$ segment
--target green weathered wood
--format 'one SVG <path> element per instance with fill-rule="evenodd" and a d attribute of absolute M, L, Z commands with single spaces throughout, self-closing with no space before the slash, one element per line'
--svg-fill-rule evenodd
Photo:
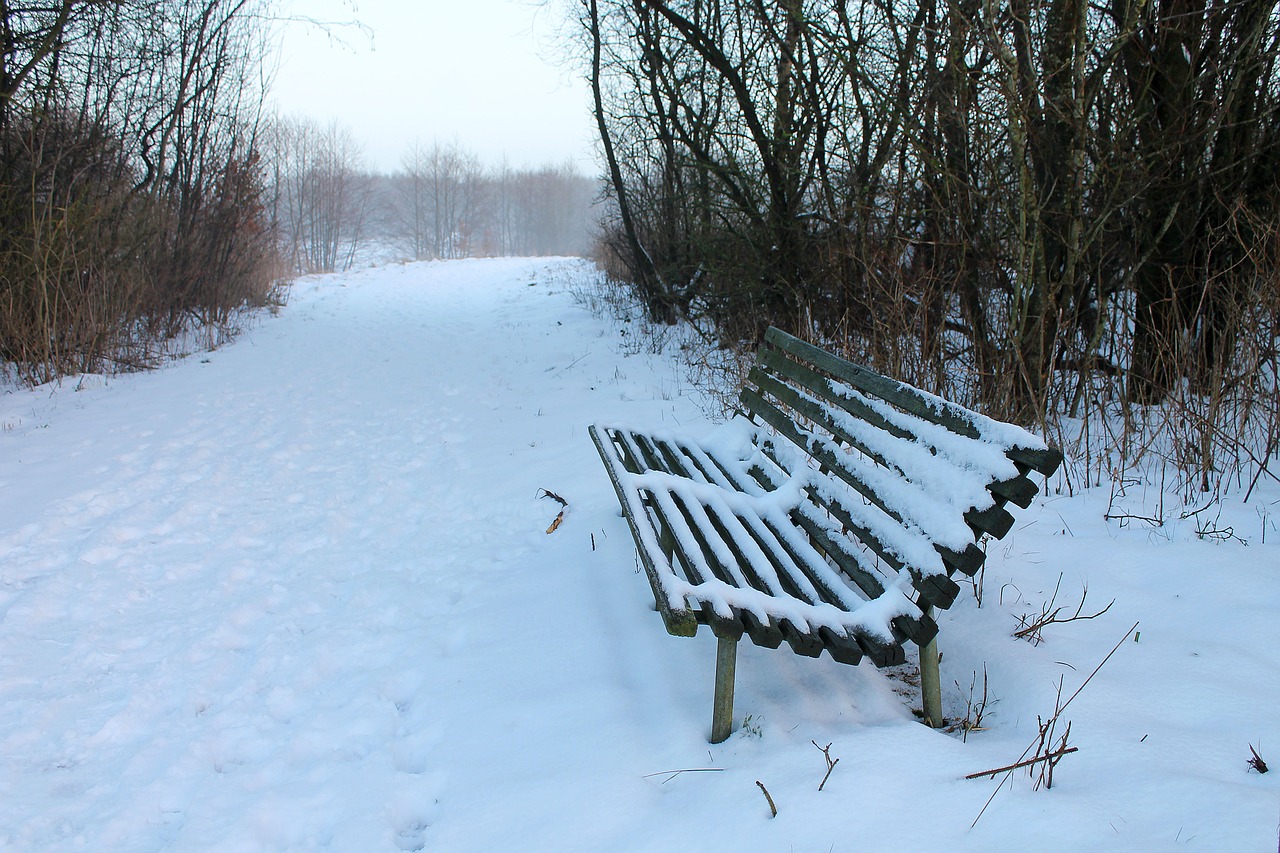
<path fill-rule="evenodd" d="M 716 672 L 714 685 L 713 714 L 710 742 L 721 743 L 729 737 L 733 729 L 733 707 L 737 641 L 732 639 L 717 638 Z"/>
<path fill-rule="evenodd" d="M 927 396 L 911 386 L 883 376 L 863 366 L 855 364 L 775 328 L 770 328 L 766 334 L 766 343 L 812 364 L 836 378 L 859 390 L 876 396 L 911 414 L 944 426 L 960 435 L 972 438 L 981 438 L 981 433 L 969 416 L 971 412 L 957 404 Z M 1055 449 L 1015 448 L 1009 451 L 1010 458 L 1023 461 L 1030 467 L 1047 476 L 1051 475 L 1062 461 L 1062 454 Z"/>
<path fill-rule="evenodd" d="M 625 498 L 626 492 L 614 467 L 613 456 L 604 443 L 608 441 L 612 446 L 612 438 L 601 435 L 601 431 L 594 425 L 589 428 L 589 433 L 595 444 L 619 498 L 625 518 L 637 547 L 637 551 L 655 597 L 655 602 L 662 617 L 668 633 L 678 636 L 696 636 L 697 618 L 691 610 L 672 608 L 661 591 L 662 587 L 658 568 L 646 547 L 639 527 L 640 521 L 634 517 Z"/>
<path fill-rule="evenodd" d="M 980 438 L 980 433 L 963 408 L 946 402 L 931 399 L 910 386 L 883 376 L 863 366 L 855 364 L 775 328 L 770 328 L 766 334 L 766 343 L 771 345 L 815 366 L 856 389 L 880 398 L 909 413 L 946 427 L 956 433 L 971 438 Z"/>
<path fill-rule="evenodd" d="M 859 399 L 834 394 L 829 388 L 829 378 L 785 356 L 778 351 L 766 348 L 761 351 L 759 363 L 748 375 L 748 382 L 754 384 L 761 395 L 776 397 L 786 405 L 819 424 L 841 442 L 854 447 L 884 467 L 902 473 L 901 468 L 894 462 L 869 449 L 863 442 L 839 426 L 820 406 L 802 398 L 796 389 L 781 381 L 772 374 L 794 383 L 811 395 L 892 436 L 907 441 L 916 441 L 918 437 L 914 433 L 887 419 L 879 412 Z M 1032 481 L 1021 473 L 1013 478 L 992 480 L 987 486 L 994 496 L 1010 501 L 1024 508 L 1028 507 L 1039 490 Z M 929 447 L 936 454 L 936 448 Z"/>
<path fill-rule="evenodd" d="M 695 516 L 695 509 L 686 505 L 681 499 L 673 495 L 672 500 L 681 515 L 680 522 L 684 530 L 688 532 L 698 545 L 700 554 L 715 578 L 733 586 L 734 582 L 727 568 L 722 565 L 710 545 L 706 532 L 706 528 Z M 738 638 L 742 636 L 744 629 L 741 619 L 736 613 L 728 617 L 716 612 L 709 603 L 701 606 L 701 623 L 709 625 L 717 636 Z M 674 545 L 687 579 L 694 584 L 700 584 L 710 580 L 698 568 L 693 555 L 688 553 L 681 541 L 677 540 Z"/>
<path fill-rule="evenodd" d="M 839 522 L 849 536 L 863 543 L 896 574 L 907 569 L 915 589 L 946 610 L 959 593 L 959 586 L 947 576 L 936 572 L 927 573 L 915 567 L 908 568 L 876 535 L 855 520 L 845 506 L 838 501 L 827 501 L 812 487 L 806 487 L 806 493 L 813 504 Z M 985 558 L 985 554 L 973 544 L 965 553 L 958 553 L 935 545 L 942 563 L 950 566 L 949 559 L 962 566 L 967 573 L 972 574 Z M 870 598 L 874 598 L 883 592 L 883 586 L 874 575 L 868 575 L 854 560 L 854 566 L 847 570 L 854 583 Z M 812 533 L 814 529 L 822 529 L 809 522 L 806 531 Z"/>
<path fill-rule="evenodd" d="M 751 562 L 742 552 L 731 530 L 733 526 L 741 526 L 741 521 L 732 515 L 726 517 L 705 507 L 712 528 L 738 563 L 738 567 L 750 587 L 768 593 L 772 592 L 754 569 Z M 742 622 L 745 630 L 756 644 L 769 648 L 777 648 L 785 638 L 781 627 L 771 618 L 767 621 L 762 621 L 749 611 L 735 610 L 735 614 Z"/>
<path fill-rule="evenodd" d="M 904 523 L 901 515 L 887 506 L 877 492 L 847 467 L 839 457 L 826 448 L 808 446 L 807 440 L 793 421 L 779 409 L 769 403 L 755 391 L 744 389 L 741 396 L 744 402 L 749 404 L 754 414 L 798 447 L 804 449 L 813 458 L 825 466 L 840 479 L 849 485 L 898 524 Z M 964 520 L 999 539 L 1012 527 L 1013 518 L 1007 511 L 997 506 L 982 512 L 971 510 L 966 514 Z"/>
<path fill-rule="evenodd" d="M 820 406 L 804 398 L 794 389 L 770 377 L 761 375 L 757 377 L 758 391 L 744 392 L 744 401 L 754 407 L 759 406 L 767 394 L 819 426 L 841 443 L 857 450 L 867 459 L 905 479 L 906 475 L 893 461 L 866 446 L 860 439 L 844 431 Z M 971 507 L 964 515 L 965 520 L 980 531 L 1000 540 L 1011 529 L 1014 519 L 1003 507 L 1004 501 L 998 494 L 992 507 L 979 510 Z M 820 455 L 814 448 L 792 438 L 800 446 L 816 458 L 820 458 L 825 464 L 828 458 L 836 461 L 829 467 L 837 467 L 864 484 L 862 479 L 848 467 L 846 460 L 835 454 Z M 874 503 L 889 512 L 879 497 L 872 497 L 860 486 L 854 486 Z M 1000 484 L 1019 493 L 1015 485 L 1019 477 Z M 1033 484 L 1021 477 L 1034 495 L 1037 490 Z M 852 483 L 847 476 L 837 475 Z M 895 519 L 901 522 L 901 518 L 895 514 Z M 781 416 L 786 418 L 779 408 Z"/>
<path fill-rule="evenodd" d="M 838 634 L 829 628 L 821 627 L 818 632 L 824 643 L 828 652 L 834 660 L 840 663 L 850 665 L 858 665 L 865 656 L 855 637 L 845 634 Z"/>
<path fill-rule="evenodd" d="M 1043 450 L 1023 448 L 1013 448 L 1006 453 L 1012 460 L 1042 474 L 1047 477 L 1053 475 L 1064 460 L 1062 452 L 1054 447 Z"/>

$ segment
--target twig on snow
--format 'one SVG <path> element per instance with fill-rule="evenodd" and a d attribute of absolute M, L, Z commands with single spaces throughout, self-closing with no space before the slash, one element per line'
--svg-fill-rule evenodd
<path fill-rule="evenodd" d="M 1053 760 L 1074 752 L 1078 751 L 1077 746 L 1060 749 L 1048 754 L 1041 755 L 1006 766 L 976 773 L 966 775 L 964 779 L 976 779 L 984 777 L 994 778 L 997 774 L 1030 766 L 1040 762 Z"/>
<path fill-rule="evenodd" d="M 1136 622 L 1094 669 L 1065 703 L 1056 704 L 1056 709 L 1048 724 L 1042 724 L 1036 740 L 1027 748 L 1019 758 L 1019 762 L 1024 761 L 1030 752 L 1045 743 L 1045 736 L 1046 728 L 1058 718 L 1091 681 L 1101 669 L 1137 629 L 1140 623 Z M 971 825 L 971 828 L 975 827 L 1006 781 L 1012 778 L 1012 770 L 1008 770 L 984 805 Z M 1066 749 L 1064 736 L 1060 749 Z M 1059 756 L 1055 760 L 1059 760 L 1063 756 Z M 979 777 L 987 774 L 979 773 Z"/>
<path fill-rule="evenodd" d="M 812 744 L 823 753 L 825 759 L 827 764 L 827 770 L 818 788 L 819 793 L 823 790 L 826 782 L 830 776 L 833 769 L 840 759 L 832 759 L 829 753 L 832 744 L 830 743 L 825 747 L 818 746 L 815 740 L 811 740 Z"/>
<path fill-rule="evenodd" d="M 778 811 L 773 799 L 767 789 L 761 781 L 757 780 L 756 784 L 764 794 L 771 810 L 771 816 L 776 818 Z"/>
<path fill-rule="evenodd" d="M 564 518 L 568 503 L 566 499 L 559 495 L 544 488 L 539 491 L 541 492 L 538 498 L 549 498 L 558 503 L 565 508 L 560 511 L 546 531 L 547 535 L 553 533 L 561 524 Z"/>

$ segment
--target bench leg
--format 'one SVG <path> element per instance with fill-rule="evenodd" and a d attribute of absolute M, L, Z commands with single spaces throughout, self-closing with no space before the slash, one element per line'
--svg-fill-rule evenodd
<path fill-rule="evenodd" d="M 733 731 L 733 703 L 737 640 L 722 638 L 718 638 L 714 695 L 713 716 L 710 743 L 720 743 L 727 739 Z"/>
<path fill-rule="evenodd" d="M 920 649 L 920 676 L 924 722 L 935 729 L 944 726 L 941 695 L 940 666 L 940 656 L 936 637 Z M 933 608 L 929 608 L 927 615 L 933 616 Z"/>

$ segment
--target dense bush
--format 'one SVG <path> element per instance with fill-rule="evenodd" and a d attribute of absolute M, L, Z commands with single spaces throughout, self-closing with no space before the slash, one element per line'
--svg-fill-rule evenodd
<path fill-rule="evenodd" d="M 579 17 L 615 210 L 601 247 L 656 322 L 687 318 L 728 346 L 750 346 L 769 323 L 838 347 L 857 360 L 1002 417 L 1084 433 L 1117 415 L 1141 421 L 1141 408 L 1161 403 L 1165 412 L 1202 413 L 1190 442 L 1203 476 L 1222 464 L 1220 452 L 1262 429 L 1254 454 L 1275 452 L 1277 292 L 1280 288 L 1280 7 L 1276 4 L 1053 0 L 1044 4 L 867 0 L 863 3 L 585 0 Z M 1134 451 L 1125 437 L 1111 443 L 1120 457 Z"/>
<path fill-rule="evenodd" d="M 271 301 L 278 281 L 275 248 L 262 203 L 262 183 L 254 133 L 263 91 L 254 83 L 265 47 L 256 3 L 226 0 L 178 4 L 141 0 L 104 4 L 64 1 L 7 3 L 0 12 L 0 272 L 0 358 L 27 381 L 40 382 L 66 373 L 140 368 L 149 364 L 176 338 L 198 329 L 217 338 L 231 331 L 242 309 Z"/>

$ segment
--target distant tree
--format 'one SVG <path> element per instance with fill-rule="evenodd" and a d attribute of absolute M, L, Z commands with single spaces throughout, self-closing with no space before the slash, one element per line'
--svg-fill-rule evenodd
<path fill-rule="evenodd" d="M 371 201 L 370 177 L 365 173 L 360 148 L 349 128 L 335 121 L 323 126 L 310 119 L 292 118 L 277 122 L 273 139 L 276 165 L 274 194 L 276 216 L 289 257 L 295 269 L 305 272 L 324 272 L 347 268 L 364 240 Z"/>
<path fill-rule="evenodd" d="M 485 171 L 476 155 L 453 143 L 447 145 L 414 143 L 401 160 L 401 169 L 389 179 L 390 192 L 381 204 L 388 210 L 389 234 L 414 259 L 501 255 L 583 254 L 588 250 L 593 204 L 599 190 L 596 182 L 579 174 L 572 166 L 548 166 L 535 169 L 513 169 L 505 159 L 493 170 Z"/>

